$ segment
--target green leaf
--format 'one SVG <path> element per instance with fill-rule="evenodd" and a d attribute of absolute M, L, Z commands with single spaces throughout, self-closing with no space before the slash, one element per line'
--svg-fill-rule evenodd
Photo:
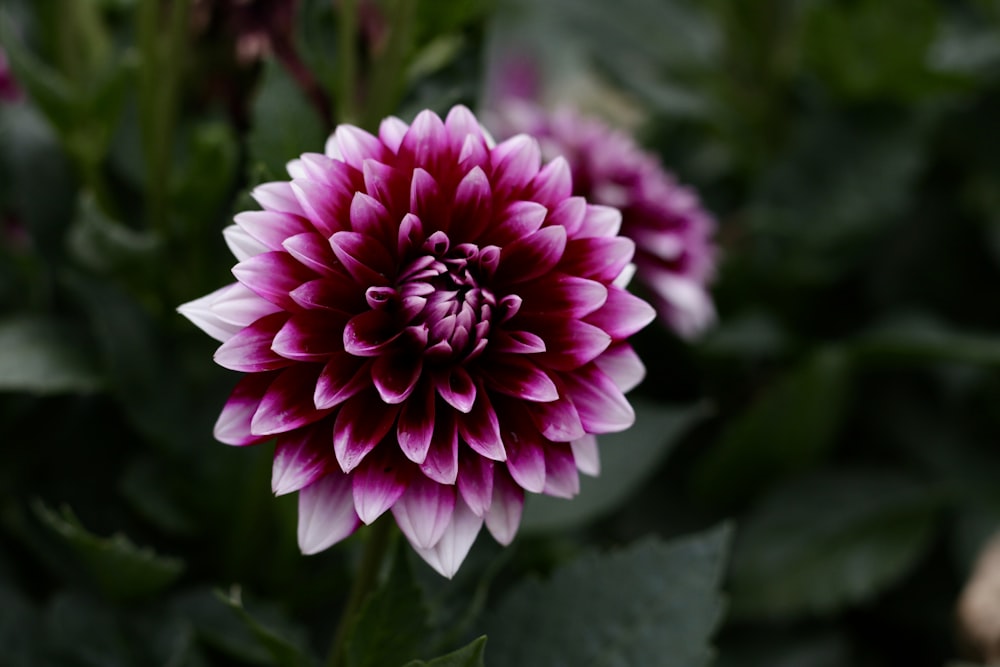
<path fill-rule="evenodd" d="M 670 407 L 640 399 L 632 399 L 637 421 L 632 428 L 624 432 L 600 436 L 601 471 L 598 477 L 581 476 L 579 494 L 570 500 L 534 494 L 527 496 L 520 530 L 525 533 L 542 532 L 579 526 L 607 515 L 621 505 L 653 475 L 688 429 L 708 414 L 710 409 L 704 404 Z"/>
<path fill-rule="evenodd" d="M 807 468 L 820 460 L 830 449 L 842 418 L 851 378 L 850 357 L 839 348 L 823 348 L 799 366 L 764 389 L 752 405 L 729 424 L 714 447 L 695 470 L 695 485 L 703 496 L 726 502 L 737 500 L 775 480 Z"/>
<path fill-rule="evenodd" d="M 134 599 L 154 595 L 168 588 L 180 575 L 185 567 L 180 559 L 157 555 L 153 550 L 136 546 L 123 535 L 118 534 L 108 538 L 97 537 L 84 528 L 69 508 L 64 506 L 59 514 L 39 502 L 34 504 L 34 510 L 39 519 L 75 553 L 85 570 L 101 592 L 112 599 Z"/>
<path fill-rule="evenodd" d="M 272 179 L 281 177 L 286 173 L 285 164 L 305 152 L 323 152 L 325 137 L 322 123 L 306 98 L 283 68 L 272 59 L 266 63 L 261 83 L 252 107 L 252 130 L 248 139 L 251 166 L 254 171 L 262 171 L 265 178 Z"/>
<path fill-rule="evenodd" d="M 897 316 L 859 336 L 851 348 L 864 362 L 898 362 L 902 363 L 947 361 L 993 366 L 1000 365 L 1000 342 L 995 335 L 984 333 L 980 334 L 952 329 L 945 324 L 925 315 L 911 314 Z"/>
<path fill-rule="evenodd" d="M 451 653 L 426 661 L 415 660 L 407 663 L 403 667 L 485 667 L 484 659 L 485 647 L 487 640 L 487 636 L 481 636 L 466 646 Z"/>
<path fill-rule="evenodd" d="M 418 654 L 430 630 L 428 622 L 429 613 L 423 599 L 422 592 L 415 580 L 405 551 L 401 548 L 397 550 L 389 577 L 362 607 L 353 626 L 347 646 L 347 667 L 379 667 L 383 665 L 398 665 Z"/>
<path fill-rule="evenodd" d="M 708 642 L 721 617 L 723 604 L 719 588 L 730 535 L 729 527 L 721 527 L 701 534 L 669 542 L 650 537 L 619 551 L 603 554 L 589 553 L 557 570 L 548 581 L 527 580 L 515 585 L 490 617 L 486 625 L 494 664 L 524 667 L 598 667 L 617 665 L 641 665 L 645 667 L 694 667 L 708 665 L 713 653 Z"/>
<path fill-rule="evenodd" d="M 869 600 L 903 578 L 921 559 L 936 531 L 940 499 L 930 488 L 898 473 L 867 471 L 839 471 L 798 479 L 775 490 L 742 522 L 733 561 L 732 576 L 733 615 L 787 617 L 805 613 L 826 614 Z"/>
<path fill-rule="evenodd" d="M 80 196 L 76 219 L 69 231 L 67 242 L 72 256 L 84 266 L 98 273 L 139 272 L 149 272 L 154 268 L 161 245 L 160 239 L 148 232 L 134 230 L 107 216 L 100 209 L 90 193 Z"/>
<path fill-rule="evenodd" d="M 29 316 L 19 316 L 0 321 L 0 391 L 21 391 L 39 394 L 49 394 L 71 392 L 92 392 L 101 387 L 101 378 L 92 360 L 93 355 L 81 342 L 81 337 L 77 331 L 78 326 L 67 321 Z"/>
<path fill-rule="evenodd" d="M 276 623 L 267 623 L 254 616 L 244 607 L 240 587 L 234 587 L 229 594 L 218 592 L 217 597 L 237 615 L 250 630 L 257 642 L 271 657 L 270 663 L 279 667 L 307 667 L 316 664 L 316 660 L 309 654 L 303 633 L 296 632 L 288 627 L 276 627 Z"/>

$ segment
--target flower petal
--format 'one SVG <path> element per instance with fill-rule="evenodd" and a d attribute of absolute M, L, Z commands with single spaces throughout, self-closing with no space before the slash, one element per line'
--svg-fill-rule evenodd
<path fill-rule="evenodd" d="M 352 534 L 359 525 L 359 519 L 354 509 L 350 478 L 334 470 L 300 491 L 298 502 L 298 544 L 302 553 L 307 555 L 320 552 Z"/>
<path fill-rule="evenodd" d="M 299 490 L 311 484 L 331 470 L 331 440 L 329 420 L 315 427 L 296 430 L 279 436 L 276 443 L 272 471 L 272 492 L 278 496 Z"/>
<path fill-rule="evenodd" d="M 338 462 L 345 473 L 353 471 L 389 431 L 394 423 L 399 410 L 399 406 L 388 406 L 382 403 L 375 391 L 363 392 L 347 400 L 338 412 L 334 426 L 333 439 L 334 451 Z"/>
<path fill-rule="evenodd" d="M 468 414 L 458 414 L 458 421 L 459 433 L 464 441 L 476 452 L 482 456 L 495 461 L 506 461 L 506 455 L 500 433 L 497 415 L 492 406 L 485 390 L 480 386 L 473 408 Z"/>
<path fill-rule="evenodd" d="M 458 462 L 459 442 L 456 414 L 453 410 L 437 410 L 432 440 L 425 459 L 420 465 L 421 471 L 429 478 L 442 484 L 452 485 L 456 482 L 459 466 Z"/>
<path fill-rule="evenodd" d="M 490 507 L 493 494 L 494 462 L 466 450 L 460 455 L 459 464 L 459 475 L 457 481 L 458 489 L 463 500 L 475 514 L 482 516 Z"/>
<path fill-rule="evenodd" d="M 646 302 L 623 289 L 613 286 L 608 289 L 607 300 L 601 308 L 586 316 L 586 321 L 599 327 L 607 332 L 614 340 L 619 341 L 626 339 L 646 326 L 656 318 L 656 311 Z"/>
<path fill-rule="evenodd" d="M 410 472 L 400 465 L 400 459 L 387 448 L 383 447 L 374 451 L 361 462 L 351 476 L 353 480 L 352 487 L 355 509 L 362 523 L 370 524 L 398 501 L 406 489 Z"/>
<path fill-rule="evenodd" d="M 502 545 L 509 545 L 516 534 L 521 520 L 524 501 L 524 490 L 516 484 L 507 472 L 502 469 L 498 469 L 494 478 L 493 489 L 493 498 L 489 509 L 485 516 L 485 521 L 487 528 L 496 541 Z"/>
<path fill-rule="evenodd" d="M 285 251 L 273 251 L 254 256 L 241 262 L 232 268 L 232 272 L 239 282 L 263 298 L 279 306 L 285 310 L 296 310 L 297 306 L 289 293 L 304 283 L 315 278 L 315 274 L 297 261 Z"/>
<path fill-rule="evenodd" d="M 622 431 L 632 426 L 635 420 L 635 413 L 625 397 L 612 380 L 593 363 L 585 366 L 572 373 L 563 374 L 567 391 L 578 411 L 583 428 L 589 433 L 596 434 Z M 543 407 L 551 404 L 536 404 Z"/>
<path fill-rule="evenodd" d="M 608 288 L 600 282 L 563 274 L 555 274 L 534 282 L 530 289 L 522 290 L 520 294 L 523 300 L 520 312 L 524 314 L 540 314 L 548 317 L 581 318 L 601 308 L 607 300 Z"/>
<path fill-rule="evenodd" d="M 338 277 L 343 275 L 341 268 L 329 244 L 324 237 L 315 232 L 308 232 L 286 237 L 280 246 L 299 262 L 319 275 L 330 277 Z"/>
<path fill-rule="evenodd" d="M 435 373 L 434 378 L 435 386 L 439 395 L 450 405 L 462 413 L 468 413 L 472 410 L 477 394 L 477 388 L 468 372 L 460 366 L 455 366 L 454 368 Z"/>
<path fill-rule="evenodd" d="M 290 182 L 284 181 L 273 182 L 263 183 L 255 187 L 250 193 L 252 198 L 266 210 L 292 214 L 300 216 L 306 216 L 292 189 Z"/>
<path fill-rule="evenodd" d="M 276 376 L 276 373 L 255 373 L 244 376 L 236 385 L 223 408 L 214 426 L 213 434 L 216 439 L 226 444 L 237 446 L 251 445 L 268 440 L 269 436 L 262 436 L 251 433 L 251 420 L 259 405 L 261 400 L 267 389 Z"/>
<path fill-rule="evenodd" d="M 346 314 L 326 312 L 318 313 L 314 311 L 292 315 L 273 338 L 271 349 L 280 356 L 298 361 L 311 362 L 324 362 L 333 354 L 342 350 L 342 331 L 346 321 Z"/>
<path fill-rule="evenodd" d="M 558 390 L 552 379 L 538 366 L 520 355 L 498 354 L 489 363 L 482 366 L 480 372 L 490 388 L 507 395 L 533 402 L 546 402 L 556 400 L 559 396 Z"/>
<path fill-rule="evenodd" d="M 390 314 L 383 310 L 369 310 L 354 317 L 348 321 L 343 331 L 343 346 L 346 351 L 356 356 L 370 357 L 379 355 L 400 336 L 401 332 L 395 328 L 395 320 Z"/>
<path fill-rule="evenodd" d="M 317 378 L 315 392 L 313 396 L 314 405 L 319 409 L 326 409 L 331 408 L 354 396 L 364 389 L 370 386 L 370 362 L 341 351 L 332 354 Z"/>
<path fill-rule="evenodd" d="M 397 439 L 400 447 L 406 457 L 418 465 L 424 463 L 431 447 L 435 426 L 435 407 L 436 399 L 434 390 L 423 382 L 414 392 L 412 396 L 404 403 L 397 424 Z"/>
<path fill-rule="evenodd" d="M 370 238 L 356 232 L 341 231 L 334 234 L 330 239 L 330 243 L 338 259 L 358 284 L 366 287 L 374 285 L 388 285 L 390 281 L 387 276 L 393 272 L 393 261 L 383 245 L 373 242 Z"/>
<path fill-rule="evenodd" d="M 635 250 L 635 244 L 631 239 L 616 236 L 612 237 L 577 238 L 569 241 L 558 268 L 566 273 L 609 283 L 618 277 L 631 260 Z"/>
<path fill-rule="evenodd" d="M 451 520 L 437 544 L 431 549 L 416 548 L 417 553 L 434 569 L 447 578 L 452 578 L 463 562 L 476 538 L 483 524 L 483 519 L 471 511 L 464 502 L 457 499 Z"/>
<path fill-rule="evenodd" d="M 248 211 L 239 213 L 233 218 L 238 227 L 264 246 L 270 251 L 277 251 L 282 249 L 282 242 L 289 237 L 311 231 L 299 216 L 267 210 L 263 211 Z"/>
<path fill-rule="evenodd" d="M 403 349 L 387 353 L 376 357 L 372 366 L 372 380 L 383 401 L 390 404 L 396 404 L 404 402 L 413 392 L 420 377 L 423 366 L 423 356 L 409 350 Z"/>
<path fill-rule="evenodd" d="M 573 497 L 579 493 L 579 479 L 576 465 L 571 446 L 564 443 L 551 443 L 544 451 L 545 478 L 544 487 L 544 494 L 568 499 Z"/>
<path fill-rule="evenodd" d="M 579 471 L 590 476 L 597 476 L 600 472 L 600 462 L 597 439 L 596 436 L 588 434 L 581 438 L 570 443 L 576 465 Z"/>
<path fill-rule="evenodd" d="M 594 361 L 598 368 L 611 378 L 620 391 L 626 393 L 641 383 L 645 377 L 646 371 L 644 364 L 631 346 L 626 343 L 617 343 L 609 348 Z"/>
<path fill-rule="evenodd" d="M 278 355 L 270 349 L 275 336 L 289 318 L 289 313 L 279 312 L 263 317 L 240 331 L 220 346 L 215 353 L 214 359 L 219 365 L 231 370 L 254 373 L 282 368 L 294 362 Z"/>
<path fill-rule="evenodd" d="M 555 401 L 544 403 L 529 403 L 525 406 L 535 425 L 544 437 L 555 442 L 568 442 L 583 437 L 586 432 L 580 415 L 572 400 L 560 392 L 560 398 Z"/>
<path fill-rule="evenodd" d="M 496 285 L 503 285 L 523 283 L 549 273 L 561 259 L 567 243 L 566 230 L 558 225 L 540 229 L 536 232 L 514 240 L 502 249 L 499 266 L 496 275 Z"/>
<path fill-rule="evenodd" d="M 392 512 L 400 528 L 411 544 L 417 549 L 431 549 L 441 540 L 452 519 L 457 495 L 453 486 L 443 485 L 418 474 L 413 476 L 406 490 L 392 508 Z"/>
<path fill-rule="evenodd" d="M 237 260 L 241 262 L 257 255 L 268 252 L 269 248 L 235 225 L 230 225 L 223 229 L 223 236 L 228 248 Z"/>
<path fill-rule="evenodd" d="M 490 157 L 493 188 L 498 198 L 504 199 L 525 188 L 538 174 L 541 163 L 541 152 L 537 141 L 530 136 L 522 134 L 511 138 L 497 145 L 491 152 Z"/>
<path fill-rule="evenodd" d="M 317 421 L 328 413 L 315 408 L 312 400 L 321 366 L 317 364 L 297 364 L 281 371 L 268 388 L 251 420 L 251 432 L 255 435 L 272 435 L 289 431 Z"/>

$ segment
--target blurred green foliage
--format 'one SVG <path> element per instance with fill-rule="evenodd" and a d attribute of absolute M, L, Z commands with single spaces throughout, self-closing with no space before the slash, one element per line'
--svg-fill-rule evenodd
<path fill-rule="evenodd" d="M 360 123 L 489 98 L 489 71 L 506 48 L 535 56 L 551 95 L 570 95 L 579 76 L 641 122 L 640 137 L 684 181 L 695 185 L 719 219 L 718 326 L 699 341 L 684 344 L 656 324 L 636 338 L 650 375 L 637 392 L 639 424 L 627 434 L 603 439 L 603 477 L 585 481 L 578 501 L 529 501 L 521 537 L 505 552 L 482 537 L 454 582 L 444 582 L 402 549 L 356 621 L 350 664 L 462 665 L 581 664 L 707 664 L 711 634 L 719 665 L 943 665 L 961 656 L 952 621 L 955 602 L 983 542 L 1000 527 L 1000 374 L 1000 307 L 992 296 L 1000 281 L 1000 4 L 993 0 L 584 0 L 361 3 L 413 13 L 393 49 L 362 33 L 356 79 L 378 82 L 374 91 L 342 89 L 337 16 L 330 1 L 300 0 L 292 26 L 300 63 L 321 85 L 320 98 L 368 105 Z M 28 98 L 0 108 L 0 665 L 316 665 L 346 597 L 364 534 L 318 556 L 302 558 L 295 547 L 295 499 L 269 497 L 270 444 L 240 452 L 212 441 L 212 424 L 235 378 L 211 363 L 213 343 L 176 315 L 175 306 L 229 282 L 230 259 L 219 234 L 233 212 L 253 206 L 246 193 L 302 151 L 317 150 L 337 119 L 323 115 L 287 58 L 238 60 L 233 1 L 9 0 L 0 7 L 0 41 Z M 721 531 L 665 541 L 733 520 L 732 549 Z M 721 615 L 720 584 L 730 594 L 729 612 Z"/>

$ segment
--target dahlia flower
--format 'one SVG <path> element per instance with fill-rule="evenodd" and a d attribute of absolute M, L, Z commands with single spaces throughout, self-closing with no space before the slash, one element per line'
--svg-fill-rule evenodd
<path fill-rule="evenodd" d="M 519 101 L 505 106 L 492 125 L 501 137 L 525 131 L 539 139 L 545 158 L 565 157 L 571 168 L 574 194 L 584 196 L 589 202 L 619 208 L 622 214 L 621 234 L 636 242 L 636 277 L 648 290 L 661 320 L 679 335 L 688 338 L 697 335 L 715 320 L 715 311 L 707 286 L 713 276 L 715 264 L 715 250 L 712 239 L 715 229 L 714 219 L 702 206 L 694 189 L 679 184 L 674 176 L 666 171 L 656 157 L 642 150 L 630 136 L 595 119 L 584 117 L 566 107 L 550 113 L 527 102 Z"/>
<path fill-rule="evenodd" d="M 443 576 L 454 575 L 483 525 L 502 544 L 510 543 L 519 525 L 525 491 L 571 498 L 578 490 L 578 472 L 598 473 L 597 434 L 628 429 L 635 416 L 623 394 L 640 381 L 645 369 L 625 339 L 655 318 L 654 309 L 622 287 L 635 246 L 618 234 L 620 212 L 573 197 L 570 169 L 561 157 L 542 167 L 538 142 L 521 134 L 496 146 L 468 109 L 458 106 L 445 119 L 425 110 L 409 125 L 393 117 L 382 122 L 377 137 L 349 124 L 338 127 L 321 154 L 306 154 L 287 165 L 292 181 L 262 184 L 251 193 L 264 210 L 240 213 L 223 233 L 238 262 L 232 270 L 237 282 L 180 307 L 180 312 L 221 343 L 215 362 L 243 374 L 214 427 L 216 439 L 236 446 L 276 439 L 272 483 L 274 494 L 299 493 L 298 545 L 306 554 L 322 551 L 389 510 L 414 549 Z"/>

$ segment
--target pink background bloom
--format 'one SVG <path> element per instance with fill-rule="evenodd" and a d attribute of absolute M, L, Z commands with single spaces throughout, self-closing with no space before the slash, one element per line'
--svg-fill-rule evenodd
<path fill-rule="evenodd" d="M 0 101 L 9 102 L 17 101 L 21 99 L 23 93 L 16 81 L 11 70 L 4 50 L 0 47 Z"/>
<path fill-rule="evenodd" d="M 707 287 L 714 274 L 717 253 L 712 240 L 716 222 L 702 205 L 695 189 L 680 184 L 654 156 L 642 150 L 630 136 L 596 119 L 585 117 L 568 108 L 549 112 L 529 102 L 507 103 L 492 125 L 501 137 L 526 132 L 538 138 L 546 158 L 564 157 L 569 163 L 573 178 L 573 192 L 594 203 L 616 207 L 622 211 L 622 234 L 636 242 L 635 262 L 638 280 L 648 288 L 659 315 L 665 324 L 684 337 L 693 337 L 715 321 L 715 309 Z"/>
<path fill-rule="evenodd" d="M 223 234 L 239 262 L 232 270 L 238 281 L 181 307 L 180 312 L 222 343 L 214 358 L 221 366 L 245 373 L 223 410 L 214 433 L 224 443 L 247 446 L 277 437 L 273 473 L 274 493 L 299 492 L 299 543 L 304 553 L 320 552 L 389 510 L 416 551 L 445 577 L 455 573 L 483 525 L 501 544 L 511 542 L 519 524 L 525 491 L 571 498 L 579 489 L 578 471 L 596 475 L 599 466 L 594 435 L 629 428 L 635 416 L 624 394 L 641 380 L 645 370 L 626 339 L 656 317 L 652 308 L 619 285 L 633 256 L 634 242 L 619 235 L 620 212 L 573 196 L 569 164 L 561 157 L 543 166 L 538 142 L 522 134 L 496 145 L 466 108 L 456 106 L 445 119 L 423 111 L 410 126 L 394 117 L 383 121 L 377 136 L 343 124 L 329 140 L 324 154 L 307 154 L 287 165 L 292 181 L 263 184 L 252 193 L 264 210 L 241 213 Z"/>

